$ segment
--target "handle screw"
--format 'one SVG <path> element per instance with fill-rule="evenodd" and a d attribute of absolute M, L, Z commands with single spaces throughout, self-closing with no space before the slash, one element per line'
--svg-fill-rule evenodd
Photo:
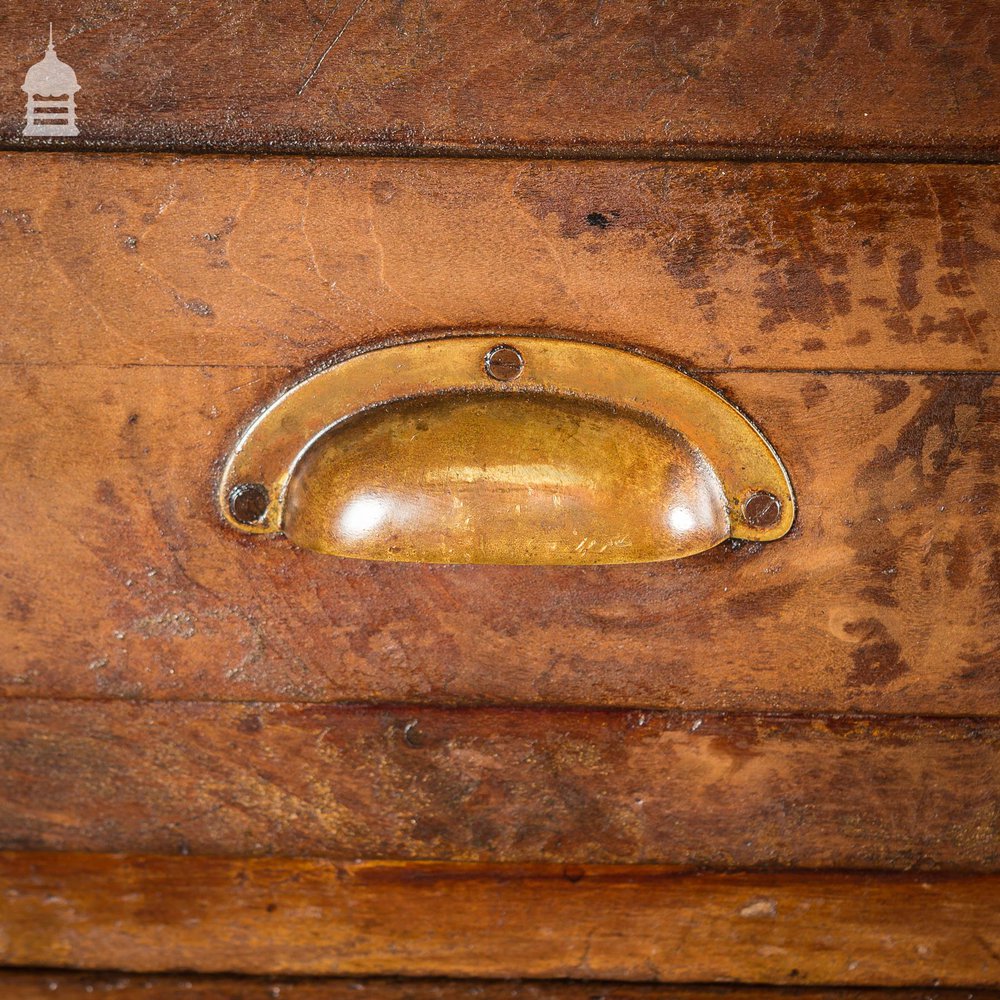
<path fill-rule="evenodd" d="M 236 485 L 229 493 L 229 508 L 234 519 L 242 524 L 250 525 L 260 522 L 266 515 L 270 501 L 269 492 L 264 485 L 257 483 L 246 483 Z"/>
<path fill-rule="evenodd" d="M 516 348 L 501 344 L 493 347 L 485 354 L 484 365 L 486 373 L 493 379 L 506 382 L 515 380 L 524 370 L 524 358 Z"/>
<path fill-rule="evenodd" d="M 778 524 L 781 518 L 782 505 L 778 498 L 769 492 L 761 490 L 752 493 L 742 502 L 742 509 L 744 518 L 749 525 L 756 528 L 770 528 Z"/>

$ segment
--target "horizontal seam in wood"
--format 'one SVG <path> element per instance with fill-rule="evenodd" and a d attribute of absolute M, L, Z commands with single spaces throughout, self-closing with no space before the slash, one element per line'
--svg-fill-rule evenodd
<path fill-rule="evenodd" d="M 989 1000 L 1000 995 L 1000 991 L 991 987 L 937 987 L 876 985 L 837 987 L 813 981 L 799 986 L 785 982 L 772 984 L 758 982 L 698 980 L 650 983 L 636 980 L 567 980 L 560 978 L 546 979 L 535 976 L 506 978 L 463 977 L 395 974 L 390 976 L 317 974 L 313 975 L 275 973 L 267 974 L 203 972 L 130 972 L 114 968 L 83 968 L 52 966 L 19 966 L 0 964 L 0 982 L 37 975 L 54 979 L 93 979 L 111 977 L 170 983 L 180 980 L 197 984 L 227 983 L 305 986 L 329 983 L 361 983 L 374 986 L 389 985 L 401 982 L 439 987 L 453 986 L 464 991 L 456 996 L 474 996 L 470 991 L 478 987 L 585 987 L 603 997 L 602 990 L 642 991 L 634 995 L 651 999 L 655 996 L 647 990 L 655 987 L 657 1000 L 667 1000 L 674 992 L 703 989 L 706 995 L 720 997 L 754 992 L 764 995 L 774 992 L 796 998 L 829 996 L 832 991 L 847 990 L 853 1000 L 873 994 L 931 1000 L 937 997 L 965 1000 Z M 512 1000 L 518 995 L 510 993 Z"/>
<path fill-rule="evenodd" d="M 366 875 L 378 875 L 389 883 L 397 873 L 404 882 L 417 886 L 425 883 L 413 876 L 424 876 L 428 882 L 434 879 L 498 881 L 501 885 L 534 882 L 571 883 L 625 882 L 632 884 L 687 881 L 733 882 L 745 879 L 790 884 L 809 882 L 832 884 L 876 882 L 905 885 L 943 883 L 1000 882 L 1000 870 L 951 868 L 909 869 L 798 866 L 792 867 L 758 866 L 719 867 L 641 862 L 511 861 L 480 861 L 409 858 L 395 859 L 353 854 L 344 856 L 286 853 L 247 854 L 239 853 L 62 850 L 50 848 L 11 848 L 0 845 L 0 866 L 25 858 L 38 863 L 69 861 L 82 864 L 115 860 L 127 863 L 160 863 L 170 866 L 199 862 L 211 865 L 241 863 L 264 870 L 271 864 L 331 869 L 362 881 Z"/>
<path fill-rule="evenodd" d="M 326 708 L 333 712 L 354 712 L 406 714 L 424 712 L 456 714 L 527 713 L 544 714 L 555 713 L 585 715 L 630 716 L 640 715 L 697 720 L 752 720 L 790 722 L 830 721 L 835 722 L 906 722 L 919 725 L 942 723 L 969 725 L 1000 725 L 1000 715 L 903 713 L 865 713 L 822 711 L 733 710 L 657 707 L 645 705 L 567 704 L 540 702 L 529 703 L 517 702 L 451 703 L 444 701 L 430 702 L 340 701 L 300 699 L 260 699 L 144 698 L 68 696 L 43 696 L 7 693 L 0 696 L 0 707 L 19 704 L 54 705 L 85 704 L 105 705 L 120 704 L 135 707 L 158 706 L 205 706 L 291 708 Z"/>
<path fill-rule="evenodd" d="M 527 160 L 682 163 L 709 163 L 714 162 L 760 164 L 828 163 L 962 166 L 986 166 L 1000 164 L 1000 152 L 963 150 L 885 148 L 883 153 L 852 147 L 841 149 L 824 148 L 785 150 L 769 146 L 753 151 L 732 147 L 712 147 L 696 146 L 666 150 L 636 149 L 619 151 L 603 146 L 533 148 L 514 146 L 446 146 L 417 149 L 400 144 L 357 144 L 314 149 L 301 145 L 251 146 L 243 148 L 212 147 L 202 143 L 140 144 L 121 143 L 60 145 L 55 143 L 37 146 L 8 141 L 0 143 L 0 152 L 90 154 L 163 154 L 168 155 L 270 158 L 281 156 L 299 156 L 311 159 L 346 158 L 489 161 L 502 159 Z"/>

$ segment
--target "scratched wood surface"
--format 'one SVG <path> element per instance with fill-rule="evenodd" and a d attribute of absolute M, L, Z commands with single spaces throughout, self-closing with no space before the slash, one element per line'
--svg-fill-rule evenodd
<path fill-rule="evenodd" d="M 0 972 L 0 990 L 6 1000 L 86 1000 L 108 996 L 123 1000 L 284 1000 L 997 1000 L 1000 992 L 989 989 L 962 990 L 931 988 L 926 990 L 861 988 L 698 986 L 610 982 L 528 981 L 367 978 L 235 977 L 220 975 L 146 975 L 48 970 Z"/>
<path fill-rule="evenodd" d="M 0 703 L 0 846 L 30 849 L 525 862 L 661 863 L 715 868 L 768 867 L 993 870 L 1000 869 L 1000 725 L 982 720 L 832 719 L 667 714 L 644 712 L 302 706 L 21 700 Z"/>
<path fill-rule="evenodd" d="M 311 365 L 335 352 L 432 328 L 503 326 L 543 331 L 553 329 L 667 355 L 688 369 L 997 370 L 1000 366 L 1000 168 L 834 164 L 691 164 L 262 159 L 8 154 L 1 158 L 0 213 L 0 295 L 5 303 L 0 360 L 38 363 Z"/>
<path fill-rule="evenodd" d="M 994 986 L 1000 983 L 1000 877 L 851 874 L 700 874 L 644 867 L 592 868 L 335 863 L 313 860 L 247 859 L 7 852 L 0 854 L 0 922 L 8 964 L 115 969 L 134 972 L 175 971 L 361 975 L 425 975 L 707 982 L 724 980 L 771 984 Z"/>
<path fill-rule="evenodd" d="M 996 715 L 1000 632 L 996 507 L 1000 385 L 989 375 L 897 376 L 741 373 L 708 380 L 758 422 L 788 466 L 799 504 L 797 522 L 786 539 L 762 545 L 723 545 L 704 554 L 668 563 L 593 568 L 473 566 L 368 563 L 299 550 L 283 539 L 245 536 L 227 527 L 214 507 L 217 466 L 250 416 L 299 374 L 260 368 L 142 366 L 132 367 L 6 365 L 0 374 L 7 415 L 0 432 L 7 515 L 0 524 L 2 690 L 10 696 L 618 705 L 691 709 Z"/>
<path fill-rule="evenodd" d="M 357 1 L 341 4 L 299 0 L 173 4 L 166 0 L 124 5 L 113 0 L 64 0 L 41 11 L 31 5 L 6 5 L 0 37 L 0 74 L 12 87 L 0 118 L 0 140 L 9 147 L 47 148 L 54 140 L 23 138 L 24 98 L 15 88 L 43 53 L 51 16 L 59 55 L 77 71 L 80 136 L 59 144 L 83 148 L 502 153 L 925 158 L 996 158 L 1000 144 L 1000 95 L 996 67 L 1000 19 L 991 0 L 914 0 L 905 4 L 859 0 L 800 0 L 793 4 L 695 0 L 650 5 L 619 1 L 560 3 L 524 0 L 492 5 L 466 0 L 431 5 Z"/>

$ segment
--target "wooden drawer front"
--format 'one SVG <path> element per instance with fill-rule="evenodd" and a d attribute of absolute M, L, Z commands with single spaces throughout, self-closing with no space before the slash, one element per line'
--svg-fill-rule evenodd
<path fill-rule="evenodd" d="M 717 710 L 993 714 L 997 707 L 996 473 L 998 389 L 993 374 L 914 371 L 991 365 L 998 350 L 996 238 L 987 225 L 1000 185 L 992 168 L 536 165 L 203 160 L 14 157 L 4 232 L 11 261 L 3 293 L 14 306 L 2 377 L 11 415 L 3 432 L 12 516 L 5 523 L 7 629 L 1 639 L 4 689 L 11 695 L 609 705 Z M 269 540 L 236 537 L 213 507 L 218 464 L 252 414 L 329 353 L 449 326 L 482 327 L 553 329 L 649 351 L 686 365 L 757 420 L 788 466 L 798 498 L 797 525 L 781 543 L 722 547 L 692 560 L 598 569 L 393 565 L 332 559 Z M 616 221 L 606 229 L 587 225 L 587 211 L 599 208 Z M 704 236 L 712 217 L 725 218 L 726 235 Z M 821 360 L 843 372 L 798 370 Z"/>
<path fill-rule="evenodd" d="M 994 870 L 1000 862 L 996 817 L 1000 804 L 1000 724 L 992 720 L 835 719 L 648 712 L 290 705 L 99 702 L 20 699 L 0 706 L 0 843 L 26 849 L 451 860 L 526 863 L 654 863 L 700 867 Z"/>
<path fill-rule="evenodd" d="M 6 304 L 0 375 L 7 413 L 0 434 L 7 516 L 0 527 L 0 833 L 1 953 L 13 964 L 259 973 L 559 976 L 871 985 L 1000 983 L 996 874 L 1000 860 L 1000 584 L 998 552 L 1000 173 L 980 166 L 408 160 L 53 155 L 5 154 L 0 210 L 0 295 Z M 751 416 L 788 466 L 798 515 L 787 537 L 764 545 L 730 542 L 677 562 L 600 567 L 458 566 L 348 561 L 236 532 L 219 517 L 215 493 L 222 462 L 251 418 L 323 361 L 448 330 L 564 336 L 644 353 L 683 368 Z"/>
<path fill-rule="evenodd" d="M 732 0 L 673 0 L 668 4 L 638 4 L 630 0 L 543 4 L 526 0 L 490 5 L 473 0 L 451 0 L 431 6 L 355 2 L 328 8 L 296 0 L 238 5 L 210 2 L 191 8 L 165 0 L 151 0 L 124 10 L 116 0 L 65 0 L 54 13 L 57 50 L 79 72 L 81 137 L 61 143 L 104 149 L 203 149 L 245 151 L 682 156 L 991 158 L 1000 139 L 996 76 L 997 10 L 989 1 L 912 0 L 906 4 L 859 4 L 836 0 L 801 0 L 793 5 Z M 2 78 L 14 81 L 41 55 L 46 24 L 34 6 L 14 5 L 5 15 L 5 44 L 0 53 Z M 24 104 L 11 98 L 0 113 L 3 138 L 22 147 L 45 148 L 47 140 L 20 136 Z"/>
<path fill-rule="evenodd" d="M 7 365 L 1 375 L 13 415 L 4 432 L 8 450 L 5 466 L 15 510 L 3 538 L 10 583 L 4 594 L 10 626 L 0 638 L 7 693 L 64 696 L 558 703 L 706 709 L 992 713 L 996 702 L 997 603 L 994 458 L 998 448 L 998 388 L 994 376 L 759 374 L 715 375 L 710 382 L 761 421 L 779 453 L 786 456 L 799 501 L 799 518 L 790 536 L 767 546 L 726 547 L 680 562 L 603 568 L 443 567 L 346 561 L 294 549 L 282 541 L 238 537 L 216 514 L 214 487 L 217 464 L 248 415 L 280 392 L 290 373 L 272 368 Z"/>

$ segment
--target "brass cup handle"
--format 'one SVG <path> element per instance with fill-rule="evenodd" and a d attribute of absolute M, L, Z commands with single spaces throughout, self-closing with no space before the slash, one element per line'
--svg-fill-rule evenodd
<path fill-rule="evenodd" d="M 571 565 L 644 562 L 678 558 L 708 549 L 729 537 L 771 542 L 789 532 L 796 508 L 788 476 L 770 445 L 745 416 L 704 384 L 663 363 L 619 349 L 554 338 L 452 335 L 361 353 L 310 376 L 286 392 L 250 425 L 227 460 L 217 496 L 222 514 L 235 529 L 254 534 L 282 533 L 301 547 L 346 557 L 399 561 Z"/>

